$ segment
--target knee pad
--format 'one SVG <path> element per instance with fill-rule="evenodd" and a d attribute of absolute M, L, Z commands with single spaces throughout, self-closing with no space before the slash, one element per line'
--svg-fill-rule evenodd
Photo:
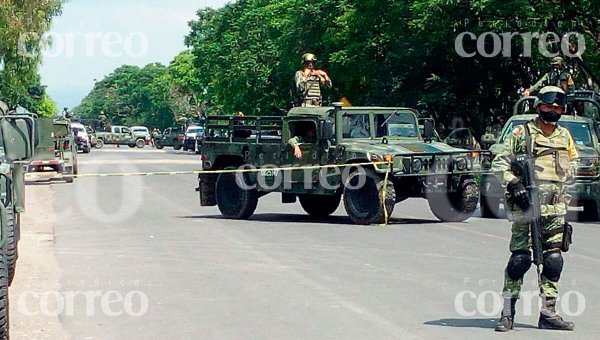
<path fill-rule="evenodd" d="M 525 274 L 531 266 L 532 261 L 531 258 L 531 254 L 527 251 L 520 252 L 513 252 L 509 260 L 506 270 L 509 277 L 513 280 L 518 280 L 522 279 Z"/>
<path fill-rule="evenodd" d="M 562 256 L 560 252 L 553 252 L 544 257 L 543 268 L 542 274 L 551 281 L 555 282 L 559 281 L 563 266 L 564 261 Z"/>

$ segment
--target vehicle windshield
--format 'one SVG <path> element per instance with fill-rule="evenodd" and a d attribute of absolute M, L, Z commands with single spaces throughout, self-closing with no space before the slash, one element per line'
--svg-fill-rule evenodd
<path fill-rule="evenodd" d="M 203 128 L 192 128 L 190 129 L 189 129 L 187 133 L 192 133 L 201 134 L 203 132 Z"/>
<path fill-rule="evenodd" d="M 576 145 L 582 145 L 590 147 L 594 146 L 591 133 L 590 126 L 587 122 L 580 122 L 562 121 L 558 124 L 568 129 L 571 134 L 574 141 Z M 517 125 L 523 125 L 527 122 L 524 120 L 512 120 L 509 124 L 505 130 L 499 142 L 502 143 L 514 129 Z"/>
<path fill-rule="evenodd" d="M 419 136 L 419 128 L 414 114 L 406 112 L 397 112 L 394 114 L 376 114 L 377 129 L 377 133 L 376 137 L 406 137 L 413 138 Z"/>

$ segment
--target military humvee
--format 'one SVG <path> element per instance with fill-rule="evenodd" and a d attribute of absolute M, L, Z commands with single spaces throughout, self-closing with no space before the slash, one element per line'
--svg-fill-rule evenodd
<path fill-rule="evenodd" d="M 444 221 L 464 221 L 472 215 L 478 203 L 479 191 L 473 175 L 479 171 L 480 153 L 454 148 L 446 144 L 432 141 L 433 127 L 430 122 L 424 122 L 424 140 L 421 135 L 416 111 L 408 108 L 358 107 L 344 108 L 337 103 L 332 107 L 292 108 L 286 117 L 255 117 L 207 116 L 204 131 L 211 131 L 200 146 L 203 169 L 207 171 L 252 168 L 257 170 L 241 173 L 208 173 L 199 175 L 200 206 L 218 206 L 224 217 L 244 219 L 252 215 L 260 197 L 272 192 L 282 192 L 282 203 L 295 203 L 297 198 L 306 212 L 317 217 L 328 216 L 336 210 L 343 198 L 346 211 L 353 222 L 359 224 L 381 224 L 392 212 L 395 204 L 411 197 L 426 198 L 434 215 Z M 304 140 L 299 146 L 303 155 L 300 159 L 295 157 L 287 140 L 298 135 Z"/>
<path fill-rule="evenodd" d="M 589 220 L 596 221 L 600 220 L 600 123 L 594 119 L 600 112 L 600 104 L 594 99 L 585 97 L 583 92 L 577 91 L 575 95 L 568 97 L 567 114 L 562 115 L 559 124 L 569 130 L 574 140 L 579 156 L 578 165 L 575 182 L 567 186 L 567 192 L 573 196 L 571 206 L 583 206 L 583 217 Z M 504 201 L 504 189 L 493 174 L 486 174 L 482 177 L 481 198 L 481 211 L 483 217 L 494 218 L 498 217 L 500 213 L 500 203 Z M 497 143 L 491 146 L 490 150 L 493 156 L 499 153 L 504 142 L 516 126 L 536 118 L 537 114 L 533 110 L 533 103 L 537 97 L 526 97 L 520 99 L 513 108 L 513 115 L 507 122 L 502 130 L 500 137 Z M 483 163 L 485 168 L 489 169 L 491 165 L 491 159 Z"/>
<path fill-rule="evenodd" d="M 45 172 L 49 171 L 57 173 L 61 178 L 63 174 L 72 175 L 78 174 L 77 158 L 77 148 L 71 128 L 69 120 L 45 118 L 35 118 L 36 131 L 34 158 L 27 167 L 27 172 Z M 72 183 L 74 179 L 73 175 L 63 177 L 68 183 Z"/>
<path fill-rule="evenodd" d="M 33 153 L 33 144 L 34 122 L 32 117 L 28 115 L 18 115 L 13 112 L 9 112 L 7 107 L 0 102 L 0 190 L 1 194 L 0 211 L 0 338 L 8 338 L 9 331 L 8 288 L 12 281 L 18 254 L 18 242 L 20 235 L 20 213 L 24 211 L 25 206 L 24 195 L 24 181 L 23 164 L 29 161 Z"/>

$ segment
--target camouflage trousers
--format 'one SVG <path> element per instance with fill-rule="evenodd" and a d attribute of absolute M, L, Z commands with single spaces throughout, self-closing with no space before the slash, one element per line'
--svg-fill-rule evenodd
<path fill-rule="evenodd" d="M 561 251 L 566 212 L 570 197 L 563 192 L 563 187 L 555 184 L 540 184 L 540 202 L 545 202 L 550 204 L 541 204 L 542 226 L 542 237 L 543 253 L 544 259 L 551 253 Z M 513 222 L 511 231 L 510 252 L 526 252 L 531 250 L 531 246 L 530 229 L 528 220 L 524 215 L 524 213 L 507 201 L 513 213 Z M 510 278 L 505 269 L 504 278 L 505 276 L 503 292 L 506 296 L 519 297 L 524 278 L 517 280 Z M 540 294 L 546 297 L 558 297 L 558 282 L 550 280 L 542 272 L 539 284 Z"/>

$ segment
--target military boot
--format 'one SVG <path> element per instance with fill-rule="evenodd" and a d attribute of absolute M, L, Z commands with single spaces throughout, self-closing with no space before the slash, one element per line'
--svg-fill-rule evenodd
<path fill-rule="evenodd" d="M 511 297 L 504 297 L 504 304 L 502 313 L 501 317 L 496 326 L 495 331 L 500 332 L 505 332 L 509 331 L 513 329 L 514 318 L 515 314 L 515 309 L 517 298 Z"/>
<path fill-rule="evenodd" d="M 574 330 L 574 323 L 563 320 L 556 312 L 556 298 L 542 298 L 542 308 L 539 319 L 538 324 L 538 328 L 542 329 L 565 330 Z"/>

